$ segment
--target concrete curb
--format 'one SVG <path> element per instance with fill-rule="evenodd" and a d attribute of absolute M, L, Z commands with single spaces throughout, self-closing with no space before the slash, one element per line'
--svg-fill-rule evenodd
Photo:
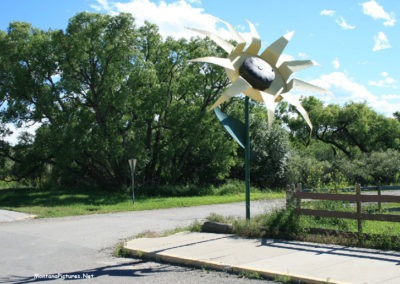
<path fill-rule="evenodd" d="M 348 282 L 342 282 L 329 279 L 321 279 L 302 275 L 290 274 L 291 273 L 284 274 L 263 269 L 261 270 L 245 266 L 234 266 L 216 262 L 185 257 L 179 257 L 163 253 L 156 253 L 137 249 L 127 248 L 124 244 L 124 249 L 129 252 L 129 255 L 136 258 L 146 259 L 161 262 L 199 268 L 202 269 L 210 269 L 218 271 L 236 274 L 247 273 L 254 273 L 269 279 L 289 279 L 294 282 L 316 284 L 325 284 L 327 283 L 344 284 Z"/>

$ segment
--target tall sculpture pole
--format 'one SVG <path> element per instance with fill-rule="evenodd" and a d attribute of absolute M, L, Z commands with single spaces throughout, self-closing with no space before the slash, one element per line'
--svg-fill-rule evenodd
<path fill-rule="evenodd" d="M 245 151 L 245 178 L 246 200 L 246 219 L 250 220 L 250 164 L 251 146 L 250 141 L 249 120 L 249 97 L 246 96 L 245 101 L 245 134 L 246 138 Z"/>
<path fill-rule="evenodd" d="M 248 21 L 252 37 L 250 42 L 246 42 L 243 36 L 238 32 L 226 21 L 218 20 L 226 25 L 233 39 L 238 44 L 234 45 L 213 33 L 199 29 L 189 28 L 208 37 L 229 54 L 226 58 L 222 58 L 210 56 L 189 60 L 193 62 L 211 63 L 223 67 L 232 84 L 227 87 L 210 109 L 214 111 L 221 123 L 238 144 L 245 149 L 246 218 L 250 219 L 250 157 L 251 153 L 249 131 L 249 99 L 265 104 L 268 118 L 268 126 L 271 127 L 274 119 L 276 104 L 285 99 L 289 104 L 294 105 L 311 129 L 312 125 L 307 113 L 301 104 L 298 98 L 289 92 L 294 88 L 317 92 L 328 93 L 326 90 L 298 79 L 291 78 L 291 74 L 314 65 L 312 60 L 302 60 L 288 61 L 278 64 L 279 59 L 294 32 L 289 32 L 271 44 L 259 54 L 261 46 L 261 40 L 254 25 Z M 245 95 L 245 124 L 239 120 L 228 116 L 221 111 L 218 106 L 231 98 L 241 94 Z"/>

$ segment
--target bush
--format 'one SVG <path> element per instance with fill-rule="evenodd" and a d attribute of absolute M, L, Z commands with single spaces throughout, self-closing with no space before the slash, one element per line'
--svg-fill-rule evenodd
<path fill-rule="evenodd" d="M 329 178 L 332 173 L 332 165 L 327 161 L 320 161 L 313 157 L 309 156 L 302 155 L 293 151 L 289 157 L 289 162 L 287 174 L 287 180 L 289 184 L 294 183 L 302 183 L 304 187 L 310 188 L 319 188 L 330 181 Z"/>
<path fill-rule="evenodd" d="M 298 218 L 293 210 L 280 209 L 268 215 L 265 215 L 262 225 L 264 230 L 265 230 L 264 237 L 276 238 L 289 239 L 294 239 L 302 232 L 302 228 L 299 222 Z"/>
<path fill-rule="evenodd" d="M 244 193 L 245 191 L 245 184 L 243 181 L 235 180 L 229 180 L 224 184 L 219 187 L 214 189 L 214 194 L 217 195 L 226 195 Z"/>
<path fill-rule="evenodd" d="M 282 188 L 286 186 L 285 176 L 288 164 L 289 142 L 288 133 L 280 126 L 274 125 L 272 129 L 268 129 L 267 120 L 263 119 L 255 122 L 253 134 L 252 149 L 254 157 L 251 162 L 251 179 L 253 183 L 260 187 Z"/>
<path fill-rule="evenodd" d="M 213 188 L 209 186 L 187 185 L 165 185 L 161 186 L 145 187 L 138 189 L 138 194 L 142 196 L 155 197 L 155 196 L 160 197 L 174 197 L 191 196 L 195 196 L 208 195 L 213 193 Z"/>

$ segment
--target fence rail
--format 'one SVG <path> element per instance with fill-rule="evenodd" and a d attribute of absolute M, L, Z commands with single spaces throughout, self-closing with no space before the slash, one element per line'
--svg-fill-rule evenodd
<path fill-rule="evenodd" d="M 374 202 L 378 203 L 379 211 L 381 210 L 381 203 L 400 203 L 400 196 L 394 195 L 382 195 L 380 189 L 377 193 L 377 195 L 365 194 L 361 194 L 361 186 L 356 183 L 355 190 L 355 194 L 318 193 L 312 192 L 304 192 L 303 193 L 301 183 L 296 186 L 288 186 L 287 195 L 287 207 L 294 207 L 297 214 L 299 215 L 340 218 L 357 220 L 358 226 L 358 233 L 360 237 L 362 234 L 362 221 L 365 220 L 381 221 L 396 222 L 400 222 L 400 215 L 390 214 L 384 214 L 366 213 L 362 212 L 362 204 Z M 356 212 L 349 212 L 301 208 L 301 200 L 320 200 L 341 201 L 356 203 Z"/>

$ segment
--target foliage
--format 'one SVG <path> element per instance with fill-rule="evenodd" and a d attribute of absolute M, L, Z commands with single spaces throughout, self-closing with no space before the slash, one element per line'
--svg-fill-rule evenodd
<path fill-rule="evenodd" d="M 286 186 L 286 182 L 284 178 L 287 171 L 288 161 L 288 156 L 290 148 L 288 134 L 280 125 L 276 124 L 269 130 L 266 118 L 262 116 L 253 122 L 252 129 L 252 150 L 254 158 L 251 162 L 251 166 L 252 182 L 260 187 L 279 188 L 283 188 Z"/>
<path fill-rule="evenodd" d="M 327 144 L 331 145 L 334 152 L 339 151 L 343 152 L 348 158 L 353 158 L 359 153 L 369 153 L 373 151 L 381 151 L 389 148 L 398 150 L 400 147 L 400 122 L 393 118 L 389 118 L 378 114 L 364 103 L 357 103 L 351 102 L 341 106 L 332 104 L 326 106 L 319 100 L 313 97 L 304 98 L 302 102 L 304 107 L 308 112 L 313 125 L 312 137 Z M 292 136 L 299 139 L 305 143 L 309 143 L 309 136 L 303 121 L 295 120 L 288 114 L 284 114 L 283 119 L 288 125 L 292 131 Z"/>
<path fill-rule="evenodd" d="M 150 186 L 143 188 L 138 188 L 138 194 L 142 196 L 153 197 L 168 197 L 189 196 L 200 196 L 209 194 L 213 194 L 213 189 L 209 186 L 200 186 L 193 184 L 189 184 L 187 185 L 170 185 Z"/>
<path fill-rule="evenodd" d="M 42 124 L 34 137 L 22 137 L 14 147 L 1 140 L 0 157 L 13 161 L 13 168 L 8 175 L 13 180 L 36 180 L 56 186 L 70 186 L 95 185 L 105 188 L 120 188 L 128 182 L 129 170 L 127 160 L 133 156 L 138 160 L 137 181 L 143 184 L 191 183 L 204 184 L 220 180 L 229 174 L 229 168 L 236 163 L 231 154 L 237 148 L 233 142 L 225 139 L 214 118 L 205 111 L 226 84 L 222 70 L 188 64 L 188 59 L 219 51 L 206 40 L 195 39 L 189 42 L 185 40 L 162 39 L 156 26 L 148 23 L 137 29 L 134 20 L 130 15 L 122 14 L 115 16 L 86 13 L 80 13 L 71 19 L 65 31 L 44 31 L 33 28 L 28 23 L 11 23 L 7 33 L 1 32 L 0 101 L 5 107 L 1 109 L 2 130 L 6 123 L 14 122 L 18 124 L 25 122 Z"/>
<path fill-rule="evenodd" d="M 71 18 L 65 30 L 42 30 L 32 27 L 29 23 L 13 22 L 6 31 L 0 31 L 0 180 L 45 188 L 80 188 L 89 186 L 115 191 L 126 187 L 130 182 L 129 159 L 134 157 L 138 160 L 134 182 L 153 196 L 185 196 L 215 192 L 213 186 L 223 184 L 227 179 L 243 180 L 243 151 L 225 132 L 214 115 L 206 110 L 229 84 L 223 69 L 207 64 L 192 64 L 187 60 L 210 55 L 220 56 L 224 51 L 217 47 L 208 39 L 193 38 L 189 40 L 168 38 L 163 39 L 155 25 L 147 22 L 139 28 L 130 14 L 121 14 L 112 16 L 83 12 Z M 283 188 L 286 184 L 300 182 L 313 188 L 328 185 L 340 186 L 348 183 L 394 183 L 399 181 L 400 122 L 398 111 L 393 118 L 381 116 L 364 103 L 350 102 L 342 106 L 332 104 L 326 105 L 314 97 L 308 97 L 301 100 L 313 124 L 312 133 L 294 108 L 282 102 L 277 110 L 277 121 L 270 131 L 266 126 L 266 110 L 253 102 L 251 106 L 251 133 L 253 156 L 251 163 L 251 180 L 258 188 Z M 10 133 L 10 123 L 18 127 L 25 125 L 39 126 L 35 136 L 24 132 L 14 146 L 3 138 Z M 221 105 L 222 111 L 239 118 L 243 116 L 242 98 L 237 97 Z M 229 184 L 219 193 L 240 191 L 240 186 Z"/>
<path fill-rule="evenodd" d="M 265 236 L 273 238 L 278 238 L 293 239 L 302 232 L 302 228 L 298 221 L 299 221 L 294 211 L 292 210 L 278 210 L 267 216 L 266 215 L 263 221 L 263 227 L 265 231 Z"/>
<path fill-rule="evenodd" d="M 280 209 L 273 212 L 255 216 L 251 220 L 221 216 L 223 215 L 211 214 L 206 220 L 234 225 L 233 226 L 233 233 L 243 237 L 252 238 L 271 238 L 289 240 L 294 240 L 345 245 L 346 246 L 362 246 L 367 248 L 371 248 L 389 250 L 400 250 L 400 239 L 397 233 L 399 230 L 399 224 L 391 222 L 369 221 L 365 221 L 363 225 L 363 243 L 358 242 L 357 227 L 356 221 L 352 220 L 332 218 L 319 218 L 308 216 L 304 216 L 298 217 L 292 209 Z M 319 204 L 326 209 L 333 209 L 332 206 L 341 211 L 340 203 L 335 205 L 331 202 Z"/>

